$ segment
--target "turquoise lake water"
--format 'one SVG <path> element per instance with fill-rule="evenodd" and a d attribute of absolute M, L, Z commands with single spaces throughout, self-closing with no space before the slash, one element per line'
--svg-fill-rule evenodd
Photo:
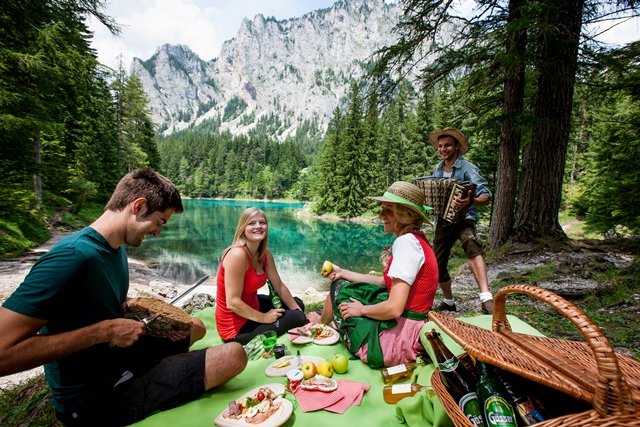
<path fill-rule="evenodd" d="M 328 290 L 329 282 L 319 274 L 323 261 L 328 259 L 342 267 L 361 272 L 381 271 L 379 257 L 383 247 L 392 245 L 394 235 L 384 232 L 381 224 L 360 224 L 309 219 L 296 219 L 293 212 L 302 207 L 301 203 L 218 200 L 184 200 L 185 211 L 180 215 L 174 215 L 157 238 L 147 237 L 139 248 L 127 247 L 130 257 L 142 260 L 157 267 L 162 275 L 173 280 L 189 283 L 205 274 L 215 278 L 223 250 L 231 244 L 239 216 L 246 207 L 256 206 L 265 212 L 269 223 L 269 247 L 273 254 L 279 272 L 285 283 L 292 289 L 300 291 L 312 287 L 320 291 Z"/>

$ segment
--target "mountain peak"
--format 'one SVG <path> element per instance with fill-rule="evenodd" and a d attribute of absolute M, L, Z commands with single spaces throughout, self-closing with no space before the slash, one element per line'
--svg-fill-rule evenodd
<path fill-rule="evenodd" d="M 346 95 L 351 79 L 358 79 L 366 73 L 365 67 L 371 55 L 378 49 L 395 41 L 391 31 L 398 20 L 400 10 L 394 5 L 385 4 L 385 0 L 340 0 L 331 7 L 310 12 L 300 17 L 281 20 L 257 14 L 252 19 L 244 18 L 235 37 L 223 43 L 219 57 L 209 62 L 202 61 L 187 45 L 161 45 L 152 58 L 146 61 L 134 60 L 132 71 L 138 74 L 149 99 L 153 119 L 166 134 L 209 119 L 219 120 L 222 130 L 227 129 L 233 133 L 246 133 L 266 120 L 273 121 L 270 132 L 273 137 L 283 138 L 295 131 L 304 121 L 316 121 L 325 129 L 334 109 Z"/>

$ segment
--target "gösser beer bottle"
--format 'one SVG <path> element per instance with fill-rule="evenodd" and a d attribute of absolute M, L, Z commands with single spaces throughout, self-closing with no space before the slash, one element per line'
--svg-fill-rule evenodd
<path fill-rule="evenodd" d="M 484 427 L 479 399 L 475 391 L 476 383 L 472 374 L 451 352 L 445 345 L 441 338 L 439 333 L 433 329 L 425 334 L 434 352 L 442 380 L 445 386 L 462 411 L 472 424 L 477 427 Z"/>
<path fill-rule="evenodd" d="M 267 281 L 268 288 L 269 290 L 269 294 L 273 307 L 277 309 L 282 307 L 282 303 L 280 298 L 279 296 L 273 287 L 272 283 L 268 280 Z"/>
<path fill-rule="evenodd" d="M 477 361 L 476 366 L 479 376 L 477 386 L 477 393 L 481 403 L 485 418 L 487 427 L 517 427 L 516 419 L 512 408 L 501 392 L 501 388 L 492 377 L 487 366 L 483 362 Z"/>

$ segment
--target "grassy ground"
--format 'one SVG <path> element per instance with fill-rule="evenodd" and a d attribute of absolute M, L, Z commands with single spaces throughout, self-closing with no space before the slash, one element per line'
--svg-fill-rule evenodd
<path fill-rule="evenodd" d="M 10 259 L 16 257 L 46 241 L 50 236 L 49 228 L 54 228 L 64 230 L 74 230 L 82 227 L 90 223 L 102 213 L 103 206 L 96 204 L 88 204 L 77 212 L 73 212 L 67 209 L 58 209 L 51 205 L 45 205 L 40 209 L 27 213 L 23 212 L 0 218 L 0 259 Z"/>
<path fill-rule="evenodd" d="M 633 265 L 625 269 L 608 270 L 597 279 L 600 285 L 595 292 L 572 302 L 580 308 L 593 324 L 600 328 L 611 344 L 617 350 L 629 356 L 640 358 L 640 264 L 637 257 Z M 530 297 L 517 295 L 509 297 L 507 313 L 517 316 L 550 337 L 580 341 L 584 340 L 576 326 L 558 313 L 548 304 L 532 302 Z M 557 274 L 556 266 L 552 263 L 531 270 L 531 274 L 506 276 L 502 280 L 504 285 L 511 283 L 536 283 Z M 492 283 L 492 287 L 500 287 L 500 283 Z"/>

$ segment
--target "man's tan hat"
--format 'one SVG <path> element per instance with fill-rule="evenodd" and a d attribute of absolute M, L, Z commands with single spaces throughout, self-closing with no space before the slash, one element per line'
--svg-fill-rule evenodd
<path fill-rule="evenodd" d="M 425 205 L 425 199 L 426 201 L 424 190 L 411 183 L 403 181 L 397 181 L 392 184 L 382 196 L 369 196 L 369 198 L 382 202 L 396 203 L 405 205 L 418 213 L 423 217 L 425 222 L 430 223 L 427 214 L 432 208 Z"/>
<path fill-rule="evenodd" d="M 465 134 L 461 130 L 454 128 L 448 127 L 442 130 L 438 130 L 434 131 L 429 134 L 429 141 L 434 148 L 438 151 L 438 139 L 442 136 L 450 136 L 454 138 L 458 141 L 459 145 L 459 150 L 458 155 L 461 156 L 469 151 L 469 147 L 468 140 Z"/>

